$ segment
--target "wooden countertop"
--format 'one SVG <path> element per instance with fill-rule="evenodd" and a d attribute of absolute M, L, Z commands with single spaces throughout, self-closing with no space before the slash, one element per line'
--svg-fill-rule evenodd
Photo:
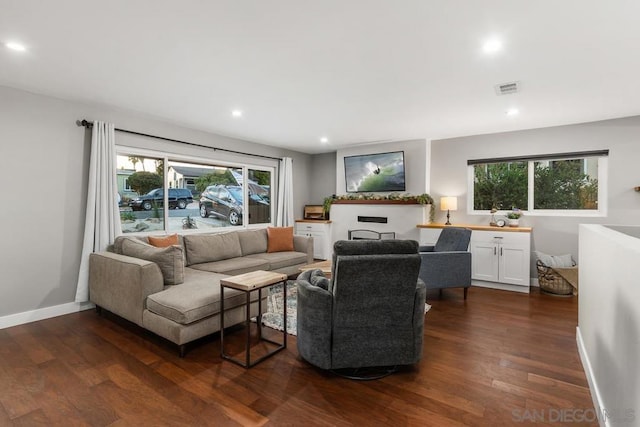
<path fill-rule="evenodd" d="M 461 227 L 468 228 L 472 230 L 483 231 L 492 231 L 515 232 L 522 232 L 529 233 L 532 231 L 532 227 L 509 227 L 511 226 L 500 227 L 487 225 L 469 224 L 453 224 L 449 225 L 433 223 L 434 224 L 418 224 L 416 228 L 427 228 L 440 229 L 448 227 Z"/>
<path fill-rule="evenodd" d="M 330 223 L 333 221 L 329 220 L 313 219 L 298 219 L 294 221 L 297 223 Z"/>

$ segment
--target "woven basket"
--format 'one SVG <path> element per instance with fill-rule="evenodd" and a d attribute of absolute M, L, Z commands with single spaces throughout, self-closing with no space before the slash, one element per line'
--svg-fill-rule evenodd
<path fill-rule="evenodd" d="M 540 288 L 544 291 L 555 294 L 562 295 L 571 295 L 573 292 L 573 288 L 570 283 L 555 271 L 552 267 L 548 267 L 539 260 L 537 260 L 536 265 L 538 273 L 538 280 Z"/>

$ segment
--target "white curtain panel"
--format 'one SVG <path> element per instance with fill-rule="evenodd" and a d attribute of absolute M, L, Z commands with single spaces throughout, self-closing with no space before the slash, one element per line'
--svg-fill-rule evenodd
<path fill-rule="evenodd" d="M 89 288 L 88 284 L 89 272 L 89 256 L 92 252 L 106 250 L 108 246 L 114 242 L 116 236 L 121 233 L 121 227 L 118 203 L 118 194 L 116 171 L 115 129 L 113 124 L 98 121 L 94 121 L 92 131 L 89 177 L 84 238 L 75 302 L 84 302 L 89 301 Z"/>
<path fill-rule="evenodd" d="M 278 191 L 276 225 L 279 226 L 294 226 L 293 198 L 293 187 L 292 158 L 285 157 L 280 161 Z"/>

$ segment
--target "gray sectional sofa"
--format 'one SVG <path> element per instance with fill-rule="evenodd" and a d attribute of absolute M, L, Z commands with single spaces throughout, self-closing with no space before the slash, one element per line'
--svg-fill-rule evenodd
<path fill-rule="evenodd" d="M 91 254 L 89 279 L 90 299 L 96 306 L 98 310 L 105 309 L 179 345 L 181 357 L 185 352 L 185 344 L 220 330 L 220 279 L 226 277 L 257 270 L 271 270 L 297 276 L 300 266 L 313 262 L 313 241 L 311 237 L 293 236 L 294 251 L 268 252 L 268 236 L 266 228 L 216 233 L 179 235 L 179 244 L 161 248 L 150 245 L 147 237 L 121 236 L 117 238 L 111 250 Z M 225 326 L 230 326 L 241 322 L 246 318 L 244 293 L 225 291 Z M 258 313 L 257 293 L 252 297 L 251 312 L 252 316 Z"/>

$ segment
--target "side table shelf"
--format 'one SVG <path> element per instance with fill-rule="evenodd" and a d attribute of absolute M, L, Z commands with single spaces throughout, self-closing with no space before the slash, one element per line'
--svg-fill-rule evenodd
<path fill-rule="evenodd" d="M 279 283 L 283 283 L 283 296 L 285 302 L 287 297 L 286 274 L 268 271 L 259 270 L 256 271 L 226 278 L 220 280 L 220 315 L 221 327 L 220 331 L 221 351 L 221 357 L 246 368 L 251 367 L 282 350 L 287 347 L 286 308 L 283 312 L 283 339 L 281 343 L 266 338 L 262 336 L 262 289 Z M 244 292 L 246 297 L 246 311 L 245 328 L 246 332 L 245 353 L 244 361 L 233 357 L 225 352 L 224 340 L 225 330 L 224 313 L 225 309 L 224 304 L 224 293 L 225 287 L 239 291 Z M 251 292 L 258 291 L 258 314 L 256 320 L 258 335 L 258 339 L 277 346 L 276 348 L 258 358 L 252 362 L 251 359 Z"/>

